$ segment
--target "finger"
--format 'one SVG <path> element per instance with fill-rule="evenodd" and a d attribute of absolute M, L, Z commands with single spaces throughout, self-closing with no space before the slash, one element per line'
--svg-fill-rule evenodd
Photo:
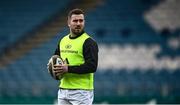
<path fill-rule="evenodd" d="M 63 74 L 64 73 L 57 73 L 54 75 L 59 76 Z"/>
<path fill-rule="evenodd" d="M 62 69 L 61 71 L 54 71 L 55 74 L 62 74 L 63 73 Z"/>
<path fill-rule="evenodd" d="M 57 66 L 59 67 L 54 67 L 52 68 L 57 70 L 58 69 L 62 69 L 62 66 Z"/>
<path fill-rule="evenodd" d="M 61 67 L 63 65 L 54 65 L 54 67 Z"/>
<path fill-rule="evenodd" d="M 53 68 L 54 71 L 62 71 L 64 69 L 60 68 Z"/>
<path fill-rule="evenodd" d="M 60 69 L 54 69 L 54 71 L 52 72 L 59 73 L 57 72 L 62 72 L 64 70 Z"/>

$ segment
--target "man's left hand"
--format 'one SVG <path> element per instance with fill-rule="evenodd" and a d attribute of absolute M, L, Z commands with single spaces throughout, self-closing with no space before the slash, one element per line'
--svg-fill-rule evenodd
<path fill-rule="evenodd" d="M 64 64 L 60 65 L 54 65 L 54 69 L 55 73 L 57 76 L 68 72 L 68 65 L 67 64 Z"/>

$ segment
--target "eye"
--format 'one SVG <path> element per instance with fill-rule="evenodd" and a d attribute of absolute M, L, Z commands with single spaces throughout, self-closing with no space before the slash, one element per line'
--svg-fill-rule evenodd
<path fill-rule="evenodd" d="M 83 19 L 79 19 L 79 22 L 83 22 Z"/>
<path fill-rule="evenodd" d="M 73 22 L 78 22 L 78 20 L 73 20 Z"/>

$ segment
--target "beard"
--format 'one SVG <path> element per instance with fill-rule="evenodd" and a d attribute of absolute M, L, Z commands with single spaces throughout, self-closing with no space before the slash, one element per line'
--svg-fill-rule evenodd
<path fill-rule="evenodd" d="M 78 28 L 72 29 L 71 28 L 72 33 L 79 36 L 80 35 L 85 31 L 81 28 L 79 26 Z"/>

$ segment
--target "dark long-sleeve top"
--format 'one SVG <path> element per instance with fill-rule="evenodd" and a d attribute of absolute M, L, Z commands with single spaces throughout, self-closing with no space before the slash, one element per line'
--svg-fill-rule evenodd
<path fill-rule="evenodd" d="M 90 37 L 91 38 L 86 39 L 83 45 L 83 54 L 85 61 L 85 63 L 79 66 L 68 66 L 68 73 L 84 74 L 88 73 L 92 73 L 96 72 L 98 63 L 98 46 L 96 42 Z M 54 55 L 60 55 L 60 48 L 59 43 L 55 51 Z M 72 39 L 75 39 L 73 38 L 69 37 Z M 76 36 L 75 38 L 77 38 Z"/>

